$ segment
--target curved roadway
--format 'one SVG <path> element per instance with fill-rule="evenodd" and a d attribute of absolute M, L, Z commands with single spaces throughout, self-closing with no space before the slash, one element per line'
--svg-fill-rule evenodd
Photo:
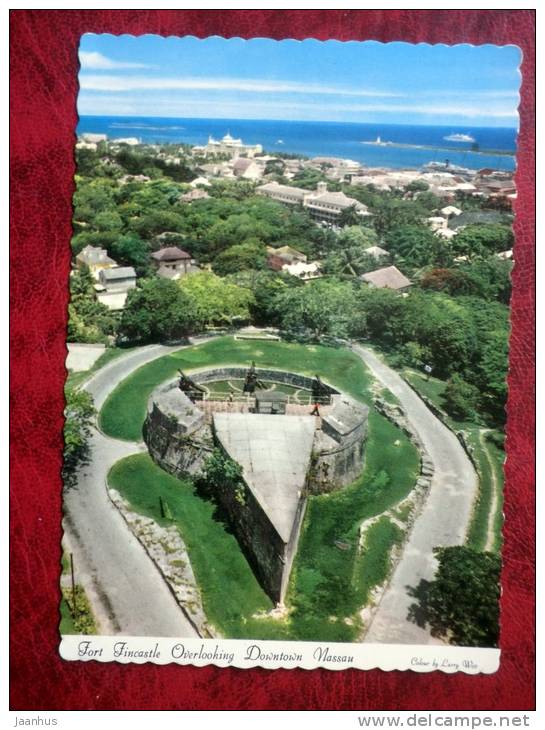
<path fill-rule="evenodd" d="M 91 440 L 91 462 L 80 472 L 77 487 L 68 491 L 64 498 L 65 528 L 82 572 L 84 585 L 92 587 L 91 593 L 99 597 L 102 631 L 137 636 L 197 637 L 197 633 L 180 608 L 157 569 L 109 499 L 105 487 L 107 473 L 113 464 L 123 457 L 146 450 L 144 445 L 112 439 L 93 428 Z M 354 345 L 352 350 L 360 356 L 376 378 L 397 397 L 406 412 L 408 419 L 424 443 L 435 469 L 431 487 L 423 508 L 415 523 L 398 564 L 368 628 L 364 641 L 370 643 L 437 644 L 426 630 L 409 621 L 407 612 L 414 600 L 407 592 L 407 587 L 416 587 L 422 579 L 431 580 L 437 567 L 432 550 L 436 546 L 458 545 L 464 543 L 479 483 L 471 462 L 453 433 L 438 419 L 400 376 L 378 358 L 370 348 Z M 180 345 L 174 346 L 153 345 L 139 349 L 115 360 L 92 376 L 83 387 L 93 396 L 98 411 L 118 383 L 142 365 L 171 352 L 181 349 Z M 211 338 L 195 338 L 202 343 Z"/>
<path fill-rule="evenodd" d="M 77 486 L 64 495 L 65 528 L 70 546 L 74 553 L 78 578 L 89 592 L 103 634 L 112 633 L 135 636 L 198 637 L 197 633 L 182 611 L 158 570 L 108 497 L 106 486 L 107 473 L 113 464 L 124 457 L 147 450 L 144 445 L 109 438 L 93 427 L 90 441 L 91 461 L 79 473 Z M 156 345 L 136 350 L 111 362 L 89 379 L 83 387 L 93 396 L 97 412 L 117 384 L 142 365 L 170 352 L 181 349 L 180 345 L 173 347 Z"/>
<path fill-rule="evenodd" d="M 404 409 L 411 424 L 423 442 L 435 469 L 430 489 L 421 513 L 417 518 L 396 568 L 368 628 L 364 641 L 371 643 L 431 644 L 440 642 L 432 638 L 428 631 L 409 621 L 408 617 L 409 607 L 416 601 L 407 592 L 408 587 L 417 587 L 421 580 L 432 580 L 437 566 L 433 553 L 433 547 L 464 544 L 478 488 L 478 479 L 472 464 L 457 438 L 431 411 L 403 379 L 380 359 L 370 348 L 354 345 L 352 350 L 360 356 L 375 377 L 396 396 Z"/>

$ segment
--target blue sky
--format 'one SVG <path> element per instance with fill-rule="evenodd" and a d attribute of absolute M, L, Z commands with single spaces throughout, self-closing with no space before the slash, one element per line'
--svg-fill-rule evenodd
<path fill-rule="evenodd" d="M 267 39 L 179 38 L 148 35 L 139 37 L 85 34 L 81 39 L 78 111 L 82 115 L 235 118 L 388 123 L 517 127 L 520 50 L 513 46 L 433 46 L 422 44 L 363 42 L 275 41 Z"/>

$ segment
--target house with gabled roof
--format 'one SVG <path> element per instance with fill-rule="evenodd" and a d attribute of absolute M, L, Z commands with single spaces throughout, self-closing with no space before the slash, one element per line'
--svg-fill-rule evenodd
<path fill-rule="evenodd" d="M 396 268 L 393 264 L 392 266 L 384 267 L 368 273 L 361 275 L 361 279 L 370 286 L 376 288 L 387 288 L 399 292 L 404 292 L 412 285 L 409 279 Z"/>

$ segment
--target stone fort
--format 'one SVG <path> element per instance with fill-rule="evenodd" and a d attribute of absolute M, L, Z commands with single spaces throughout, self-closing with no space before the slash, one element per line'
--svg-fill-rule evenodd
<path fill-rule="evenodd" d="M 184 375 L 161 385 L 150 396 L 143 434 L 150 453 L 156 463 L 174 476 L 198 475 L 214 449 L 218 448 L 242 468 L 243 494 L 229 487 L 221 488 L 216 498 L 226 512 L 231 527 L 261 585 L 274 602 L 283 603 L 309 495 L 330 492 L 350 484 L 362 473 L 369 408 L 319 380 L 320 397 L 316 397 L 316 380 L 300 374 L 271 369 L 257 369 L 252 366 L 253 377 L 260 387 L 245 393 L 217 393 L 211 388 L 215 383 L 248 380 L 248 369 L 235 366 L 193 371 L 190 378 Z M 285 394 L 289 388 L 305 396 L 296 398 Z"/>

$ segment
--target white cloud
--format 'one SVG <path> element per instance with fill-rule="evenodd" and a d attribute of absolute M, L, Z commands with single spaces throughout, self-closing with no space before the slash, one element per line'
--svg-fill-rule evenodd
<path fill-rule="evenodd" d="M 406 113 L 430 116 L 437 115 L 450 115 L 467 119 L 492 118 L 503 119 L 516 118 L 519 99 L 517 92 L 492 91 L 488 90 L 481 92 L 472 90 L 465 93 L 459 90 L 434 92 L 427 91 L 422 94 L 405 95 L 367 89 L 349 88 L 292 81 L 257 79 L 170 77 L 80 74 L 80 87 L 84 92 L 115 93 L 127 93 L 143 91 L 154 91 L 153 107 L 176 104 L 175 97 L 162 97 L 159 92 L 175 91 L 198 92 L 218 92 L 224 95 L 220 98 L 179 98 L 180 104 L 186 108 L 197 109 L 213 108 L 221 101 L 223 108 L 234 103 L 236 109 L 246 117 L 256 113 L 256 109 L 281 111 L 291 116 L 291 111 L 309 112 L 315 110 L 321 118 L 324 112 L 323 103 L 301 99 L 294 101 L 274 97 L 284 94 L 315 95 L 360 98 L 360 103 L 335 102 L 329 113 L 345 112 L 355 114 L 380 112 L 397 114 Z M 269 98 L 248 99 L 242 104 L 235 96 L 239 93 L 270 95 Z"/>
<path fill-rule="evenodd" d="M 264 79 L 186 78 L 171 78 L 143 76 L 101 75 L 81 74 L 79 80 L 81 88 L 94 91 L 114 92 L 150 90 L 189 90 L 249 92 L 258 93 L 302 93 L 332 95 L 342 95 L 359 97 L 398 98 L 405 95 L 383 91 L 377 91 L 369 89 L 334 87 L 323 85 L 289 81 Z"/>
<path fill-rule="evenodd" d="M 183 95 L 159 95 L 144 99 L 138 95 L 98 94 L 83 92 L 78 100 L 79 114 L 95 114 L 128 116 L 133 115 L 173 117 L 215 117 L 257 119 L 262 118 L 294 120 L 364 121 L 369 116 L 377 113 L 399 115 L 403 114 L 437 118 L 449 117 L 449 123 L 470 121 L 493 120 L 500 126 L 502 122 L 516 120 L 517 112 L 514 104 L 504 106 L 463 103 L 393 103 L 375 102 L 355 104 L 340 104 L 336 103 L 325 105 L 318 102 L 256 99 L 241 104 L 232 94 L 226 95 L 221 101 L 195 97 L 185 99 Z"/>
<path fill-rule="evenodd" d="M 132 62 L 117 61 L 110 59 L 98 52 L 79 51 L 79 56 L 82 69 L 107 70 L 121 69 L 138 68 L 154 68 L 147 64 Z"/>

